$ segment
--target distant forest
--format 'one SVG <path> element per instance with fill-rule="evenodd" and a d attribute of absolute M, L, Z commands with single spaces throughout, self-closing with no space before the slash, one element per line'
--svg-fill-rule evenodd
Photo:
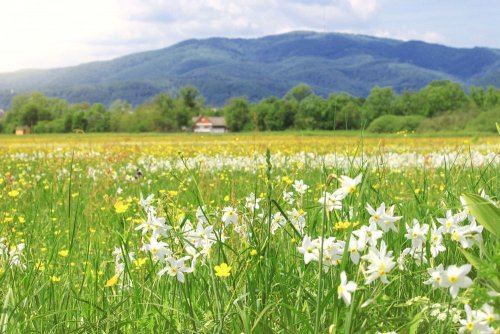
<path fill-rule="evenodd" d="M 101 103 L 92 104 L 85 102 L 71 104 L 59 98 L 49 97 L 37 92 L 15 96 L 8 111 L 0 119 L 0 132 L 13 134 L 17 126 L 29 126 L 34 133 L 61 133 L 77 131 L 92 132 L 168 132 L 191 131 L 193 115 L 224 116 L 229 130 L 233 132 L 250 131 L 315 130 L 366 129 L 372 132 L 387 132 L 411 131 L 424 132 L 445 130 L 495 131 L 495 121 L 500 121 L 500 89 L 492 87 L 470 87 L 467 92 L 460 84 L 449 81 L 435 81 L 418 91 L 406 91 L 398 94 L 390 87 L 374 87 L 368 97 L 356 97 L 345 93 L 331 94 L 327 99 L 318 95 L 305 83 L 292 88 L 281 98 L 272 96 L 251 104 L 246 97 L 233 97 L 226 102 L 222 109 L 209 108 L 195 86 L 184 86 L 175 95 L 160 93 L 145 103 L 134 108 L 126 101 L 116 100 L 108 107 Z"/>

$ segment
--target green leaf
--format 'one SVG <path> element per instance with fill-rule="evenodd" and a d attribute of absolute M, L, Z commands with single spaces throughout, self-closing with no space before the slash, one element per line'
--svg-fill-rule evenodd
<path fill-rule="evenodd" d="M 499 134 L 500 134 L 500 124 L 498 123 L 496 123 L 496 127 Z"/>
<path fill-rule="evenodd" d="M 480 265 L 481 265 L 485 262 L 484 261 L 472 254 L 463 249 L 460 249 L 460 250 L 464 256 L 471 265 L 477 269 L 479 269 Z"/>
<path fill-rule="evenodd" d="M 470 211 L 476 218 L 479 223 L 495 236 L 500 239 L 500 209 L 495 206 L 492 202 L 477 195 L 473 194 L 465 194 L 464 197 L 467 204 L 467 207 Z"/>
<path fill-rule="evenodd" d="M 418 333 L 418 328 L 423 319 L 423 312 L 419 312 L 421 313 L 416 314 L 409 324 L 408 333 L 410 334 L 414 334 Z"/>
<path fill-rule="evenodd" d="M 468 252 L 466 250 L 460 249 L 461 252 L 467 260 L 475 269 L 479 271 L 481 266 L 483 267 L 488 266 L 488 263 L 492 263 L 491 262 L 483 260 Z M 497 291 L 500 291 L 500 279 L 496 277 L 494 277 L 489 279 L 485 279 L 485 284 L 486 282 L 489 286 Z"/>

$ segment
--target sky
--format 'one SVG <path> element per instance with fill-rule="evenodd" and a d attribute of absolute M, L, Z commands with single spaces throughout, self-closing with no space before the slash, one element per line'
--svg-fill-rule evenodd
<path fill-rule="evenodd" d="M 500 49 L 500 0 L 50 0 L 49 0 L 0 0 L 0 73 L 32 68 L 50 68 L 70 66 L 92 61 L 106 60 L 133 53 L 163 48 L 190 38 L 227 37 L 251 38 L 300 30 L 352 33 L 406 40 L 420 40 L 456 47 L 469 47 L 480 46 Z"/>

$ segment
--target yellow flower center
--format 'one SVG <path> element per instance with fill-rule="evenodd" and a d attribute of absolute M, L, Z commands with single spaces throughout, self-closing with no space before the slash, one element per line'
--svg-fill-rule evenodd
<path fill-rule="evenodd" d="M 457 276 L 451 275 L 448 277 L 450 282 L 452 283 L 456 283 L 457 281 Z"/>
<path fill-rule="evenodd" d="M 338 294 L 343 294 L 344 290 L 343 290 L 342 286 L 338 286 L 338 290 L 337 288 Z"/>
<path fill-rule="evenodd" d="M 351 186 L 348 188 L 348 192 L 351 193 L 355 192 L 356 187 L 355 186 Z"/>
<path fill-rule="evenodd" d="M 379 215 L 376 214 L 372 217 L 376 220 L 378 220 L 380 218 Z"/>
<path fill-rule="evenodd" d="M 474 329 L 474 324 L 472 322 L 468 322 L 470 323 L 467 323 L 466 328 L 470 331 L 472 331 L 473 327 Z"/>

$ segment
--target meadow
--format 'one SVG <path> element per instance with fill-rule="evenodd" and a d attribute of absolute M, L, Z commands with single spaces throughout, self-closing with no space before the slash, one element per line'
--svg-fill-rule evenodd
<path fill-rule="evenodd" d="M 427 137 L 404 134 L 383 137 L 348 133 L 312 132 L 308 133 L 200 135 L 188 134 L 162 135 L 86 134 L 62 135 L 0 136 L 0 333 L 423 333 L 498 333 L 500 296 L 500 217 L 498 210 L 500 187 L 500 136 Z"/>

